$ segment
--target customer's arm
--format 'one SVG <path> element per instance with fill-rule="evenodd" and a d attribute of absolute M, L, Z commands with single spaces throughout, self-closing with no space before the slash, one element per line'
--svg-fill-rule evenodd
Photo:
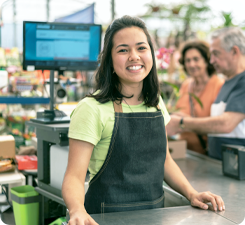
<path fill-rule="evenodd" d="M 62 195 L 67 207 L 69 210 L 70 218 L 69 225 L 82 225 L 86 224 L 91 225 L 98 225 L 87 213 L 84 207 L 84 198 L 85 194 L 84 185 L 88 166 L 94 146 L 90 143 L 83 141 L 73 139 L 69 139 L 69 153 L 68 164 L 65 175 L 62 187 Z"/>
<path fill-rule="evenodd" d="M 182 172 L 176 163 L 175 163 L 170 154 L 167 145 L 167 151 L 165 163 L 164 168 L 164 174 L 165 180 L 170 187 L 184 196 L 190 201 L 192 206 L 198 207 L 204 209 L 208 209 L 208 205 L 204 203 L 210 202 L 214 206 L 213 207 L 216 212 L 217 208 L 221 211 L 225 209 L 224 203 L 221 197 L 210 192 L 209 191 L 205 192 L 198 193 L 191 185 L 183 174 Z"/>
<path fill-rule="evenodd" d="M 169 124 L 167 126 L 167 130 L 169 135 L 173 135 L 180 132 L 185 131 L 194 131 L 198 133 L 205 134 L 210 133 L 230 133 L 241 121 L 245 119 L 245 115 L 244 113 L 232 112 L 224 112 L 224 113 L 218 116 L 210 117 L 199 118 L 187 117 L 183 118 L 183 128 L 180 127 L 180 123 L 181 117 L 174 115 L 171 116 L 171 120 Z"/>

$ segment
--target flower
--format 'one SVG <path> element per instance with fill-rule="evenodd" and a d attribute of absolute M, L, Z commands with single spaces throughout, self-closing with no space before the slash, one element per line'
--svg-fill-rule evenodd
<path fill-rule="evenodd" d="M 166 70 L 169 66 L 170 62 L 170 58 L 171 54 L 175 51 L 172 49 L 170 49 L 162 47 L 163 48 L 158 49 L 156 52 L 157 65 L 157 69 L 162 70 Z"/>

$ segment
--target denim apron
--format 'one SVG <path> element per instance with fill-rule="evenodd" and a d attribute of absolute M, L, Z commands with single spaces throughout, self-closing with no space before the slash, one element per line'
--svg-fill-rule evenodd
<path fill-rule="evenodd" d="M 93 214 L 124 211 L 135 210 L 150 209 L 164 207 L 164 194 L 162 184 L 164 177 L 164 164 L 166 156 L 166 139 L 164 119 L 162 113 L 159 109 L 155 112 L 126 113 L 122 113 L 122 105 L 114 102 L 115 120 L 113 132 L 107 156 L 100 170 L 93 178 L 90 182 L 88 190 L 85 196 L 85 209 L 89 214 Z"/>

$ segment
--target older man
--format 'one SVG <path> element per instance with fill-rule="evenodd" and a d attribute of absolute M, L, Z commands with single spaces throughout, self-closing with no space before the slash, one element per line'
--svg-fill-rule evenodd
<path fill-rule="evenodd" d="M 245 146 L 245 36 L 239 28 L 232 27 L 228 28 L 225 28 L 218 30 L 213 33 L 210 47 L 211 57 L 210 61 L 214 66 L 217 72 L 225 75 L 227 79 L 220 92 L 216 100 L 211 107 L 211 116 L 203 118 L 183 117 L 179 117 L 173 114 L 170 122 L 167 127 L 168 134 L 172 135 L 179 132 L 190 130 L 199 133 L 208 134 L 208 143 L 209 147 L 208 152 L 209 156 L 218 159 L 222 159 L 222 154 L 221 145 L 226 144 L 241 145 Z"/>

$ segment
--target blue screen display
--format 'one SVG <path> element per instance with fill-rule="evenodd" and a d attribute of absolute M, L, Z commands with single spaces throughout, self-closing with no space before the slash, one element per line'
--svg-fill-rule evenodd
<path fill-rule="evenodd" d="M 29 66 L 33 66 L 37 69 L 46 69 L 69 70 L 75 70 L 79 69 L 84 70 L 95 70 L 98 64 L 97 61 L 100 50 L 101 38 L 101 25 L 89 24 L 50 23 L 38 22 L 24 22 L 24 48 L 23 57 L 24 55 L 23 66 L 25 70 Z"/>

